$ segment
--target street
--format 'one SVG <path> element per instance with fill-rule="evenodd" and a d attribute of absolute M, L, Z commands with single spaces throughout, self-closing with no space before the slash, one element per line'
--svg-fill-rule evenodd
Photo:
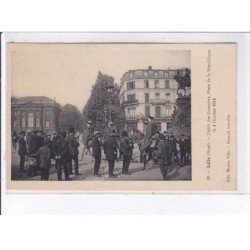
<path fill-rule="evenodd" d="M 147 165 L 147 169 L 143 172 L 143 164 L 139 162 L 139 150 L 136 143 L 133 154 L 133 155 L 129 170 L 131 173 L 131 175 L 127 175 L 121 174 L 122 166 L 122 160 L 116 162 L 115 167 L 114 174 L 118 174 L 116 179 L 110 179 L 108 176 L 108 162 L 104 158 L 104 153 L 101 154 L 103 158 L 101 164 L 100 171 L 101 177 L 97 177 L 93 176 L 93 170 L 94 162 L 91 155 L 84 155 L 82 161 L 81 156 L 83 145 L 79 147 L 79 176 L 70 175 L 70 180 L 73 181 L 96 180 L 115 181 L 150 181 L 163 180 L 160 170 L 157 164 L 149 163 Z M 22 180 L 39 181 L 41 176 L 37 175 L 32 177 L 28 177 L 27 172 L 23 173 L 19 173 L 18 168 L 19 161 L 19 157 L 16 150 L 12 147 L 12 180 Z M 168 175 L 169 180 L 175 181 L 182 180 L 191 180 L 191 165 L 180 167 L 182 168 L 177 167 L 170 171 Z M 49 181 L 56 181 L 57 179 L 56 171 L 54 166 L 55 162 L 52 159 L 52 167 L 50 173 Z M 63 177 L 64 180 L 64 174 Z"/>

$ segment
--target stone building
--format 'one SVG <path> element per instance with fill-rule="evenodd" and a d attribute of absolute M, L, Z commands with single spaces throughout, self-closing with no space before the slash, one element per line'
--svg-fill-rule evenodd
<path fill-rule="evenodd" d="M 17 98 L 12 97 L 11 102 L 11 125 L 12 131 L 20 132 L 24 130 L 28 132 L 34 130 L 43 130 L 46 134 L 52 133 L 57 130 L 58 124 L 57 125 L 59 110 L 60 110 L 59 106 L 56 102 L 49 98 L 44 96 L 29 96 L 25 97 Z"/>
<path fill-rule="evenodd" d="M 135 129 L 143 130 L 143 123 L 141 117 L 146 119 L 149 115 L 153 115 L 160 131 L 163 131 L 167 130 L 171 123 L 171 116 L 173 113 L 175 107 L 177 96 L 177 83 L 174 78 L 177 70 L 167 69 L 153 69 L 150 65 L 147 69 L 143 69 L 131 70 L 125 73 L 121 79 L 120 100 L 125 110 L 126 122 L 126 127 L 129 132 Z"/>

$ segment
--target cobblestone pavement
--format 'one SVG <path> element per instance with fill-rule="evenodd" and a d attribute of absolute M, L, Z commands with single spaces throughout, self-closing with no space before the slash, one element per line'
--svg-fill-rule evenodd
<path fill-rule="evenodd" d="M 114 173 L 118 175 L 116 179 L 110 179 L 108 176 L 108 162 L 103 159 L 101 165 L 99 172 L 103 175 L 100 177 L 93 177 L 93 169 L 94 163 L 91 155 L 84 155 L 82 161 L 80 153 L 79 158 L 79 176 L 71 175 L 70 179 L 75 181 L 92 180 L 100 180 L 125 181 L 129 181 L 142 180 L 146 181 L 153 180 L 163 180 L 159 167 L 155 164 L 148 162 L 146 171 L 143 171 L 143 165 L 139 161 L 139 150 L 136 144 L 133 154 L 133 159 L 130 165 L 130 169 L 131 175 L 121 175 L 122 165 L 122 160 L 116 162 L 115 167 Z M 27 173 L 19 174 L 18 168 L 19 158 L 16 151 L 12 149 L 12 179 L 19 180 L 29 180 L 33 181 L 40 180 L 40 176 L 28 177 Z M 168 175 L 170 180 L 191 180 L 191 166 L 185 166 L 180 168 L 176 166 Z M 52 166 L 49 181 L 56 181 L 57 179 L 56 172 L 54 166 L 54 162 L 52 159 Z M 79 151 L 82 152 L 82 146 L 81 144 Z"/>

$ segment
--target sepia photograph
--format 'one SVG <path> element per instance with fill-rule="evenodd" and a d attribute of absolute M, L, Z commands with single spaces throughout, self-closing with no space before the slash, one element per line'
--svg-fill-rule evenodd
<path fill-rule="evenodd" d="M 87 44 L 69 45 L 52 44 L 48 45 L 26 44 L 21 44 L 18 50 L 11 50 L 11 180 L 16 181 L 161 181 L 192 181 L 191 120 L 191 50 L 163 50 L 156 45 L 130 44 Z"/>

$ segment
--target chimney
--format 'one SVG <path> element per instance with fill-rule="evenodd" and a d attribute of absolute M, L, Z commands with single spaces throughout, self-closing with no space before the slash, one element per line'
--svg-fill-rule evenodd
<path fill-rule="evenodd" d="M 152 70 L 152 66 L 148 66 L 148 70 Z"/>

